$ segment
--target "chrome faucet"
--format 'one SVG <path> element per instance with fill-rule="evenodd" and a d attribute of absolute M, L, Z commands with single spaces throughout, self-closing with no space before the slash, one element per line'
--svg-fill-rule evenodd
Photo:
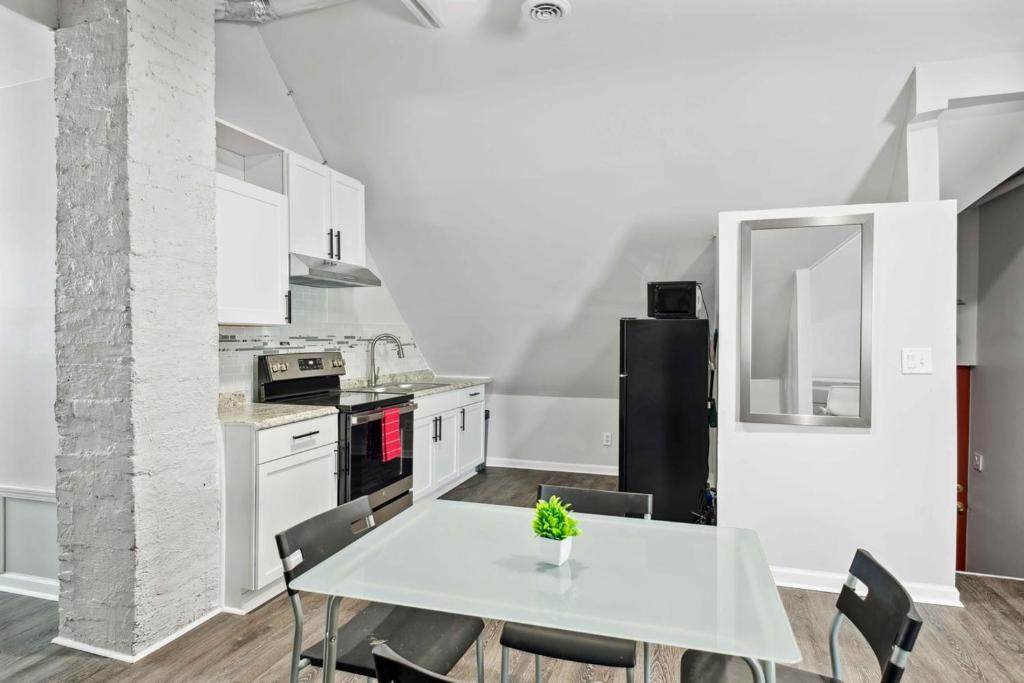
<path fill-rule="evenodd" d="M 377 368 L 375 361 L 375 349 L 379 341 L 393 341 L 397 348 L 397 354 L 399 358 L 404 358 L 405 354 L 403 346 L 401 342 L 395 335 L 388 333 L 382 333 L 373 338 L 369 345 L 369 364 L 368 381 L 370 386 L 376 386 L 379 378 L 379 368 Z"/>

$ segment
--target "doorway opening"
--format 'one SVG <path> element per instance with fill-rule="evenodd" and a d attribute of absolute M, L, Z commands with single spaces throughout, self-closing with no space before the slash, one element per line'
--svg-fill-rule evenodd
<path fill-rule="evenodd" d="M 957 571 L 1024 579 L 1024 547 L 1015 541 L 1024 525 L 1024 498 L 1020 494 L 1024 479 L 1024 422 L 1019 417 L 1024 398 L 1024 300 L 1019 293 L 1024 291 L 1024 169 L 960 212 L 958 219 L 957 404 Z"/>

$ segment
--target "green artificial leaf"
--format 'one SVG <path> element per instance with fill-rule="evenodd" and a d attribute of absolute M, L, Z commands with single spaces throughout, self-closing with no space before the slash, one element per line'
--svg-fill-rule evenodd
<path fill-rule="evenodd" d="M 565 504 L 556 496 L 552 496 L 548 501 L 538 500 L 535 509 L 535 514 L 532 524 L 532 528 L 536 536 L 559 541 L 573 536 L 577 536 L 581 534 L 576 521 L 570 514 L 571 504 Z"/>

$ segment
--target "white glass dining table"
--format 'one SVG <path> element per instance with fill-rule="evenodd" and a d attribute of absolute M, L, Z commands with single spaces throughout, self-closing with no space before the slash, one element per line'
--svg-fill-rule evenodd
<path fill-rule="evenodd" d="M 628 639 L 650 644 L 699 649 L 742 657 L 762 667 L 766 681 L 774 680 L 774 663 L 798 663 L 801 655 L 758 537 L 752 530 L 703 526 L 652 520 L 576 514 L 582 534 L 574 538 L 570 561 L 558 567 L 540 563 L 536 539 L 531 530 L 533 509 L 452 501 L 432 500 L 419 502 L 293 580 L 291 588 L 328 596 L 324 662 L 334 661 L 337 601 L 344 597 Z M 645 678 L 651 674 L 645 655 Z"/>

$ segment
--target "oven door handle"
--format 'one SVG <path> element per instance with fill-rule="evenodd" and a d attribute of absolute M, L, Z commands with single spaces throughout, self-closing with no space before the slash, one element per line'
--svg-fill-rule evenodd
<path fill-rule="evenodd" d="M 352 425 L 360 425 L 383 419 L 384 409 L 374 411 L 356 414 L 351 416 L 350 421 Z M 399 415 L 413 412 L 418 407 L 416 403 L 412 402 L 398 406 Z"/>

